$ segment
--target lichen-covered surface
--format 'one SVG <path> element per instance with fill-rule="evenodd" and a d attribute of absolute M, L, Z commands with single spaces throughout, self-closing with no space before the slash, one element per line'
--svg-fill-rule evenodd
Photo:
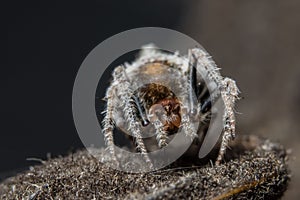
<path fill-rule="evenodd" d="M 157 171 L 144 174 L 125 173 L 120 171 L 109 169 L 99 162 L 85 151 L 80 151 L 66 157 L 58 158 L 47 161 L 43 161 L 41 165 L 32 167 L 30 170 L 6 180 L 0 184 L 0 199 L 114 199 L 229 199 L 233 198 L 236 199 L 263 199 L 270 198 L 275 199 L 281 197 L 286 189 L 290 178 L 287 163 L 287 153 L 281 145 L 277 144 L 251 136 L 239 139 L 232 145 L 228 155 L 231 155 L 231 159 L 219 166 L 206 165 L 201 167 L 197 166 L 168 168 Z M 99 152 L 106 156 L 104 150 Z"/>

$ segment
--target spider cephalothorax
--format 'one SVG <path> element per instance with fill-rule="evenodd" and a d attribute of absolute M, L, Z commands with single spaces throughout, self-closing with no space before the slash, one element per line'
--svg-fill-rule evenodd
<path fill-rule="evenodd" d="M 235 135 L 235 128 L 234 105 L 237 98 L 238 100 L 238 89 L 233 80 L 221 76 L 215 64 L 207 53 L 203 50 L 199 48 L 191 49 L 188 56 L 181 56 L 177 53 L 173 54 L 163 52 L 153 47 L 145 47 L 138 58 L 131 64 L 126 63 L 114 69 L 113 74 L 113 79 L 106 93 L 107 107 L 105 111 L 105 116 L 103 120 L 103 130 L 107 145 L 110 153 L 115 154 L 114 149 L 113 130 L 115 125 L 134 138 L 137 150 L 143 154 L 147 162 L 152 163 L 147 154 L 147 149 L 149 149 L 143 138 L 153 136 L 157 141 L 157 147 L 162 148 L 168 145 L 170 136 L 177 133 L 179 129 L 183 130 L 187 137 L 195 138 L 201 144 L 210 120 L 212 103 L 214 99 L 221 97 L 224 103 L 223 129 L 223 133 L 218 157 L 216 162 L 219 163 L 222 159 L 229 141 L 233 139 Z"/>

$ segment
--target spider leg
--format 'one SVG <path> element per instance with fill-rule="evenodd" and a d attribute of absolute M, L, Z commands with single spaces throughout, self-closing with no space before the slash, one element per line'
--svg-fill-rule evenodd
<path fill-rule="evenodd" d="M 142 123 L 143 126 L 147 126 L 150 123 L 147 116 L 145 112 L 145 109 L 143 105 L 140 101 L 138 97 L 135 95 L 133 95 L 133 97 L 135 104 L 137 108 L 137 111 L 140 117 L 141 117 Z"/>
<path fill-rule="evenodd" d="M 126 74 L 124 66 L 120 66 L 115 69 L 115 72 L 119 78 L 118 91 L 121 102 L 124 104 L 123 110 L 125 119 L 128 123 L 128 130 L 133 136 L 135 140 L 137 147 L 136 147 L 138 151 L 142 154 L 148 164 L 149 162 L 151 166 L 152 165 L 149 157 L 148 156 L 146 148 L 144 142 L 142 138 L 141 129 L 139 121 L 138 121 L 136 104 L 134 98 L 134 92 L 131 88 L 131 84 Z"/>
<path fill-rule="evenodd" d="M 230 141 L 234 139 L 235 135 L 235 120 L 234 109 L 235 103 L 238 98 L 239 91 L 234 80 L 228 78 L 224 78 L 220 75 L 219 70 L 214 62 L 211 58 L 208 53 L 201 49 L 197 48 L 191 50 L 192 57 L 197 60 L 197 69 L 203 75 L 208 79 L 210 86 L 214 88 L 218 88 L 220 92 L 213 92 L 210 96 L 210 100 L 206 99 L 202 105 L 204 110 L 207 106 L 204 105 L 211 103 L 211 100 L 216 99 L 220 94 L 222 98 L 225 106 L 223 119 L 223 123 L 224 123 L 222 139 L 220 148 L 218 156 L 216 162 L 217 166 L 221 162 L 223 158 L 227 148 Z"/>
<path fill-rule="evenodd" d="M 166 115 L 155 111 L 157 108 L 158 106 L 160 110 L 160 105 L 155 105 L 151 107 L 149 111 L 149 118 L 155 129 L 155 132 L 156 138 L 159 148 L 162 148 L 166 146 L 167 144 L 168 135 L 165 129 L 164 125 L 161 120 L 166 121 L 167 117 Z"/>
<path fill-rule="evenodd" d="M 191 122 L 189 115 L 187 114 L 188 112 L 186 108 L 181 109 L 183 110 L 182 114 L 181 125 L 182 126 L 187 137 L 193 139 L 199 136 L 196 133 L 196 132 L 195 128 Z"/>
<path fill-rule="evenodd" d="M 113 118 L 114 107 L 113 104 L 115 86 L 113 85 L 112 85 L 107 89 L 105 98 L 107 101 L 107 107 L 105 111 L 103 112 L 105 115 L 105 116 L 102 122 L 103 126 L 103 130 L 104 138 L 107 148 L 108 151 L 112 156 L 113 161 L 115 161 L 115 163 L 118 163 L 116 157 L 115 151 L 114 144 L 113 132 L 115 124 Z"/>
<path fill-rule="evenodd" d="M 239 98 L 238 96 L 239 92 L 238 88 L 236 85 L 235 81 L 229 78 L 224 78 L 223 82 L 222 80 L 222 85 L 220 89 L 221 91 L 221 95 L 225 105 L 225 110 L 223 118 L 224 126 L 224 132 L 222 138 L 221 146 L 219 152 L 218 158 L 217 159 L 216 164 L 220 164 L 224 156 L 226 150 L 228 146 L 229 142 L 235 138 L 235 123 L 236 125 L 235 118 L 234 109 L 235 103 Z"/>
<path fill-rule="evenodd" d="M 196 90 L 197 86 L 197 76 L 196 69 L 197 61 L 193 55 L 189 53 L 189 62 L 188 69 L 189 73 L 188 82 L 188 92 L 189 100 L 190 112 L 192 115 L 196 115 L 197 113 L 196 104 L 195 106 L 193 99 L 194 101 L 194 92 L 196 92 L 196 97 L 198 91 Z"/>
<path fill-rule="evenodd" d="M 197 75 L 196 71 L 197 63 L 197 59 L 195 59 L 195 57 L 192 53 L 192 51 L 189 51 L 188 60 L 189 58 L 188 69 L 189 70 L 187 70 L 189 74 L 187 80 L 187 84 L 183 85 L 182 89 L 184 90 L 183 93 L 184 94 L 186 90 L 187 91 L 188 91 L 187 95 L 188 97 L 187 101 L 188 103 L 188 107 L 186 107 L 186 106 L 182 108 L 182 118 L 181 125 L 184 129 L 186 135 L 190 138 L 194 138 L 198 136 L 196 132 L 195 128 L 191 122 L 191 120 L 190 116 L 195 117 L 198 112 L 198 108 L 197 110 L 198 105 L 195 105 L 196 99 L 194 93 L 195 95 L 195 92 L 197 97 L 199 91 L 195 90 L 197 89 Z M 185 95 L 181 95 L 184 96 L 186 96 Z"/>
<path fill-rule="evenodd" d="M 157 119 L 153 122 L 153 126 L 154 125 L 156 132 L 156 139 L 158 143 L 158 146 L 161 148 L 165 147 L 166 145 L 167 147 L 167 140 L 168 138 L 167 133 L 164 129 L 164 127 L 161 121 Z"/>

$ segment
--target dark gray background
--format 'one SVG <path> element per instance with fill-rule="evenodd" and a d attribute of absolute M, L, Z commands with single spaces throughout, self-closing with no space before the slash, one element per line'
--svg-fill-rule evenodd
<path fill-rule="evenodd" d="M 5 51 L 7 55 L 2 66 L 2 75 L 0 87 L 1 95 L 1 143 L 0 147 L 1 157 L 0 171 L 8 171 L 32 164 L 24 159 L 31 157 L 45 158 L 48 151 L 53 155 L 65 154 L 75 149 L 83 147 L 74 127 L 72 115 L 72 91 L 76 73 L 84 59 L 91 50 L 105 39 L 122 31 L 133 28 L 145 26 L 158 26 L 175 28 L 182 10 L 181 1 L 169 5 L 170 1 L 149 3 L 136 1 L 125 2 L 121 1 L 97 1 L 80 3 L 72 1 L 26 2 L 14 2 L 6 7 L 5 39 L 6 45 Z"/>
<path fill-rule="evenodd" d="M 45 158 L 48 151 L 57 156 L 82 147 L 72 120 L 71 99 L 73 83 L 78 69 L 85 56 L 99 43 L 112 35 L 128 29 L 146 26 L 159 26 L 178 30 L 197 40 L 212 56 L 222 69 L 222 74 L 236 79 L 244 98 L 238 103 L 237 110 L 242 113 L 238 118 L 238 134 L 257 134 L 280 142 L 294 151 L 293 156 L 298 158 L 290 164 L 294 174 L 291 185 L 284 199 L 295 199 L 299 196 L 296 186 L 300 184 L 300 147 L 299 143 L 300 123 L 300 89 L 300 39 L 300 0 L 251 0 L 172 1 L 99 1 L 79 3 L 72 1 L 30 2 L 16 1 L 1 7 L 5 9 L 5 22 L 2 30 L 5 47 L 3 54 L 5 58 L 1 60 L 1 132 L 0 149 L 2 177 L 8 175 L 7 171 L 16 170 L 32 164 L 24 159 L 31 157 Z"/>

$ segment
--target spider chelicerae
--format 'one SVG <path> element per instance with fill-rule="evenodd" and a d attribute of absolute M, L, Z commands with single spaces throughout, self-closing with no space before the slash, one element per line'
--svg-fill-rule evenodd
<path fill-rule="evenodd" d="M 115 160 L 115 153 L 114 130 L 116 126 L 128 134 L 134 139 L 136 150 L 144 156 L 146 162 L 151 163 L 152 162 L 146 153 L 152 148 L 145 144 L 145 137 L 154 137 L 156 141 L 156 148 L 162 148 L 168 145 L 172 136 L 182 129 L 187 137 L 195 138 L 200 145 L 206 133 L 211 117 L 212 101 L 217 98 L 222 98 L 224 103 L 223 130 L 218 155 L 215 164 L 219 164 L 222 160 L 229 142 L 235 137 L 235 118 L 234 109 L 235 103 L 238 98 L 239 91 L 234 80 L 222 77 L 219 72 L 219 69 L 206 51 L 200 48 L 196 48 L 190 49 L 187 56 L 181 56 L 178 52 L 170 53 L 158 49 L 152 45 L 143 47 L 138 58 L 132 63 L 125 63 L 115 68 L 112 74 L 112 80 L 106 92 L 105 99 L 107 102 L 102 123 L 104 136 L 108 151 L 112 154 Z M 207 81 L 210 86 L 210 92 L 208 89 Z"/>

